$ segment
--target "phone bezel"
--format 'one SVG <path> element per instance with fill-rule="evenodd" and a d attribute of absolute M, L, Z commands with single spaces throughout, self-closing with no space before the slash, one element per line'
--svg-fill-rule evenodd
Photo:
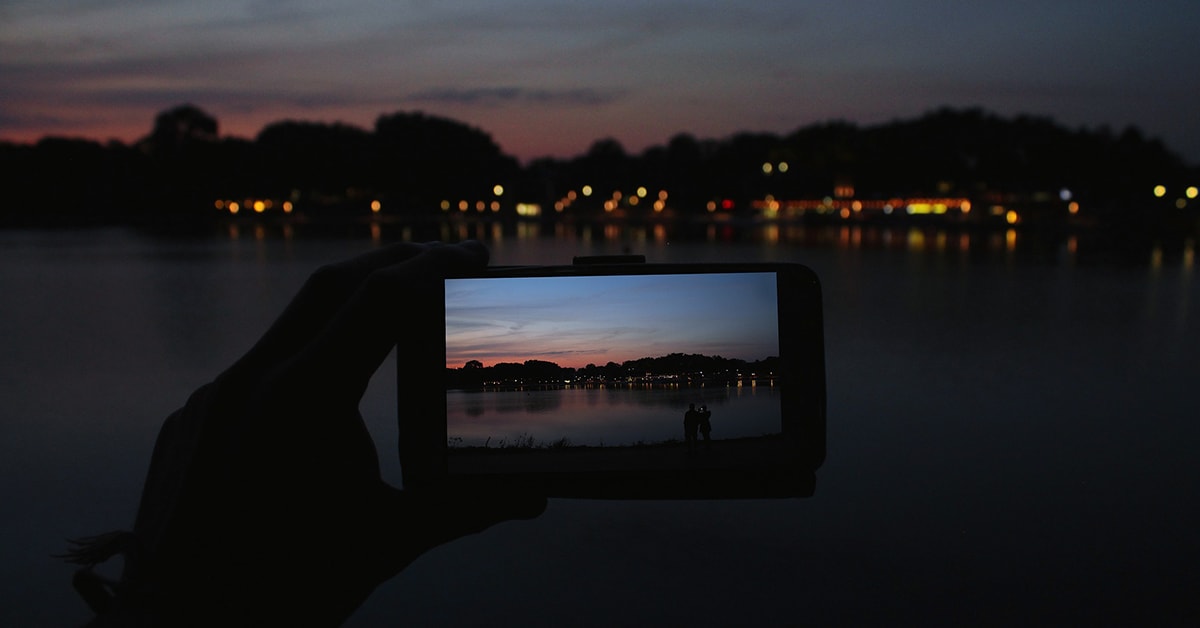
<path fill-rule="evenodd" d="M 451 474 L 447 469 L 447 441 L 445 375 L 445 333 L 405 340 L 398 352 L 398 385 L 400 417 L 400 450 L 406 490 L 503 490 L 532 492 L 552 497 L 642 499 L 797 497 L 812 495 L 815 485 L 815 472 L 825 459 L 825 368 L 820 280 L 810 268 L 798 263 L 591 263 L 557 266 L 492 266 L 481 272 L 451 275 L 444 279 L 743 273 L 774 272 L 777 278 L 782 426 L 781 430 L 789 451 L 789 463 L 754 469 L 681 469 L 669 471 L 630 471 Z M 445 282 L 441 279 L 430 283 L 424 308 L 414 313 L 445 330 Z M 420 416 L 420 421 L 406 419 Z"/>

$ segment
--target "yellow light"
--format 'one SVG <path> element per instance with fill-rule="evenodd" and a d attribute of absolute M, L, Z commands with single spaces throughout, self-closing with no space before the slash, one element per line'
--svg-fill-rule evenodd
<path fill-rule="evenodd" d="M 1019 220 L 1019 216 L 1016 211 L 1012 210 L 1008 210 L 1005 215 L 1005 221 L 1009 224 L 1016 224 Z"/>
<path fill-rule="evenodd" d="M 971 203 L 965 200 L 960 203 L 959 210 L 964 214 L 969 214 L 971 210 Z"/>
<path fill-rule="evenodd" d="M 266 208 L 266 204 L 260 200 L 253 203 L 253 208 L 256 213 L 263 213 Z"/>
<path fill-rule="evenodd" d="M 1200 190 L 1195 186 L 1191 186 L 1186 189 L 1185 194 L 1188 199 L 1195 199 L 1200 194 Z"/>
<path fill-rule="evenodd" d="M 448 200 L 444 200 L 440 202 L 440 207 L 442 211 L 446 211 L 449 210 L 450 206 L 450 202 Z"/>
<path fill-rule="evenodd" d="M 373 200 L 370 205 L 371 212 L 377 213 L 381 211 L 381 202 L 377 200 Z"/>
<path fill-rule="evenodd" d="M 504 187 L 498 184 L 493 187 L 493 194 L 496 196 L 502 196 L 504 192 Z"/>
<path fill-rule="evenodd" d="M 1184 209 L 1187 205 L 1187 200 L 1183 198 L 1179 198 L 1174 205 L 1179 209 Z"/>
<path fill-rule="evenodd" d="M 786 173 L 789 168 L 789 163 L 785 161 L 779 163 L 777 167 L 777 171 L 781 173 Z"/>
<path fill-rule="evenodd" d="M 648 192 L 644 186 L 639 186 L 636 191 L 637 196 L 640 198 L 645 198 Z"/>
<path fill-rule="evenodd" d="M 239 212 L 240 208 L 239 204 L 235 201 L 232 201 L 227 204 L 228 209 L 231 214 L 236 214 Z"/>
<path fill-rule="evenodd" d="M 1166 192 L 1166 187 L 1163 185 L 1156 185 L 1153 190 L 1154 196 L 1160 198 L 1165 196 Z"/>
<path fill-rule="evenodd" d="M 518 203 L 516 206 L 516 211 L 519 216 L 534 217 L 541 215 L 541 206 L 537 204 L 527 203 Z"/>
<path fill-rule="evenodd" d="M 586 197 L 590 197 L 593 192 L 593 188 L 589 185 L 584 185 L 581 189 L 582 194 Z"/>
<path fill-rule="evenodd" d="M 762 172 L 768 175 L 772 173 L 774 168 L 772 164 L 768 162 L 762 164 Z"/>

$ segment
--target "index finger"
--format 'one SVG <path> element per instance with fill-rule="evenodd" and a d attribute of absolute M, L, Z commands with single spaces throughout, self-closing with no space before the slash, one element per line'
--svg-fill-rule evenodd
<path fill-rule="evenodd" d="M 486 267 L 488 250 L 475 241 L 459 244 L 430 246 L 416 255 L 397 263 L 373 270 L 325 327 L 286 367 L 286 376 L 304 385 L 318 385 L 313 390 L 324 390 L 357 401 L 375 371 L 394 345 L 425 342 L 444 333 L 438 315 L 440 308 L 441 280 L 450 274 Z"/>
<path fill-rule="evenodd" d="M 323 266 L 312 273 L 281 314 L 249 351 L 225 373 L 235 377 L 257 376 L 298 354 L 325 328 L 374 271 L 411 259 L 429 249 L 431 244 L 398 243 L 365 253 L 356 257 Z"/>

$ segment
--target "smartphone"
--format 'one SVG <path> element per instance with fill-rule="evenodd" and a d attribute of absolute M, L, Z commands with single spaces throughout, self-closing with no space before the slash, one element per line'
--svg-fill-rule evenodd
<path fill-rule="evenodd" d="M 825 378 L 820 284 L 814 272 L 800 264 L 646 264 L 633 257 L 577 259 L 575 264 L 545 267 L 492 267 L 481 273 L 450 277 L 433 287 L 443 334 L 423 341 L 424 385 L 414 391 L 414 360 L 404 357 L 400 383 L 402 411 L 418 409 L 439 419 L 422 434 L 402 433 L 401 442 L 420 443 L 421 455 L 401 457 L 424 461 L 404 468 L 406 489 L 428 487 L 533 491 L 551 497 L 638 499 L 743 498 L 811 496 L 815 488 L 815 472 L 825 458 Z"/>

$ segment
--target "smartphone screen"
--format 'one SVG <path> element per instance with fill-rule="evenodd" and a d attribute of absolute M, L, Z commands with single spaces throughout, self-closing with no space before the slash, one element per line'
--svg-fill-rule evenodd
<path fill-rule="evenodd" d="M 454 474 L 558 473 L 703 468 L 740 468 L 770 462 L 770 451 L 787 451 L 783 439 L 779 285 L 776 272 L 707 272 L 658 274 L 495 277 L 447 279 L 445 283 L 445 385 L 447 473 Z"/>

